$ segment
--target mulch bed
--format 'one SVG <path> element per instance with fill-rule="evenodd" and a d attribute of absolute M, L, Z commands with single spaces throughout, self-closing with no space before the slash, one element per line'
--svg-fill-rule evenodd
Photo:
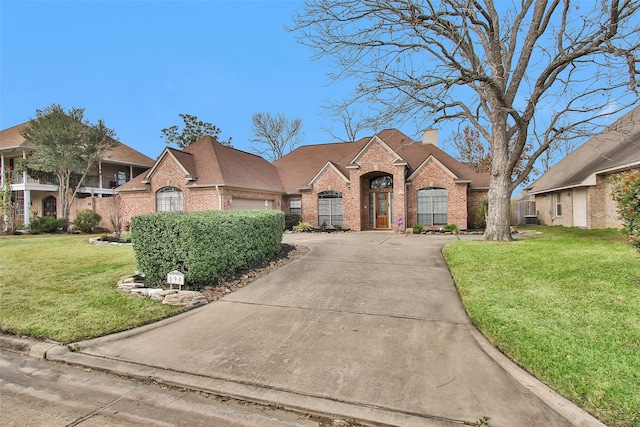
<path fill-rule="evenodd" d="M 216 286 L 206 286 L 200 291 L 209 302 L 216 301 L 225 295 L 243 287 L 251 283 L 261 277 L 272 272 L 309 253 L 309 248 L 302 246 L 297 246 L 283 243 L 281 250 L 272 260 L 268 262 L 251 269 L 243 270 L 237 273 L 223 284 Z"/>

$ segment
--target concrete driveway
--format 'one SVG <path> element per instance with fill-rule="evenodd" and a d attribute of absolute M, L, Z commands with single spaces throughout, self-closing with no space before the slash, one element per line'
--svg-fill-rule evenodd
<path fill-rule="evenodd" d="M 203 389 L 225 395 L 313 412 L 384 424 L 407 426 L 452 426 L 489 419 L 490 426 L 547 426 L 598 425 L 593 419 L 511 365 L 480 337 L 465 313 L 441 253 L 442 246 L 456 236 L 401 235 L 390 231 L 330 234 L 285 234 L 285 242 L 309 246 L 310 254 L 213 303 L 159 323 L 120 334 L 80 343 L 80 352 L 49 351 L 47 357 L 184 386 Z M 549 398 L 542 400 L 532 390 Z"/>

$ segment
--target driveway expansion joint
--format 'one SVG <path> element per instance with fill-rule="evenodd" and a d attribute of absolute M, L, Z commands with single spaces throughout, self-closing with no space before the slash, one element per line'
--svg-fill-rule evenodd
<path fill-rule="evenodd" d="M 437 319 L 414 316 L 407 316 L 388 314 L 382 314 L 358 311 L 328 309 L 315 307 L 303 306 L 294 306 L 271 304 L 258 303 L 245 301 L 225 300 L 223 299 L 218 301 L 230 304 L 239 304 L 255 306 L 259 306 L 273 308 L 278 308 L 294 310 L 301 310 L 323 312 L 329 313 L 344 314 L 372 317 L 387 318 L 405 320 L 410 320 L 463 326 L 469 326 L 472 324 L 468 321 L 457 321 Z"/>

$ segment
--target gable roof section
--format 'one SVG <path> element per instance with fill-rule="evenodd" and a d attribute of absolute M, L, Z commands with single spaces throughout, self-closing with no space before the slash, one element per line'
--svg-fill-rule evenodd
<path fill-rule="evenodd" d="M 182 151 L 168 147 L 163 151 L 144 178 L 137 177 L 119 187 L 118 191 L 137 191 L 146 189 L 145 185 L 149 180 L 160 168 L 160 164 L 166 156 L 170 156 L 177 162 L 184 173 L 187 181 L 186 185 L 191 188 L 223 186 L 262 191 L 283 192 L 282 184 L 274 166 L 259 156 L 220 144 L 215 138 L 207 136 L 191 144 Z"/>
<path fill-rule="evenodd" d="M 333 143 L 303 146 L 298 148 L 274 162 L 273 164 L 277 170 L 284 188 L 287 193 L 298 193 L 300 188 L 306 187 L 329 161 L 338 169 L 343 176 L 348 177 L 349 175 L 346 166 L 349 162 L 362 148 L 371 138 L 364 138 L 356 142 L 346 143 Z"/>
<path fill-rule="evenodd" d="M 195 167 L 192 155 L 177 150 L 170 147 L 166 147 L 156 161 L 151 169 L 145 174 L 145 178 L 143 182 L 147 182 L 158 169 L 163 160 L 167 157 L 171 157 L 175 161 L 185 174 L 185 178 L 190 179 L 196 179 L 195 171 Z"/>
<path fill-rule="evenodd" d="M 348 168 L 352 166 L 357 166 L 357 160 L 376 142 L 380 144 L 395 158 L 394 162 L 402 161 L 402 159 L 391 146 L 389 146 L 379 135 L 374 135 L 362 148 L 357 154 L 349 163 Z"/>
<path fill-rule="evenodd" d="M 594 136 L 584 144 L 572 152 L 545 173 L 537 180 L 527 188 L 531 194 L 535 194 L 581 186 L 594 185 L 597 174 L 640 166 L 640 106 L 635 108 L 599 134 Z"/>
<path fill-rule="evenodd" d="M 197 141 L 183 150 L 193 156 L 197 181 L 190 185 L 197 186 L 205 186 L 220 185 L 250 189 L 283 192 L 283 187 L 275 167 L 270 163 L 260 156 L 222 145 L 215 138 L 208 136 Z"/>
<path fill-rule="evenodd" d="M 346 179 L 350 176 L 348 168 L 353 162 L 359 158 L 368 146 L 376 140 L 388 148 L 395 158 L 394 163 L 398 164 L 407 163 L 409 176 L 431 156 L 460 181 L 470 181 L 470 189 L 486 189 L 489 185 L 489 174 L 483 173 L 477 173 L 467 166 L 458 161 L 434 145 L 413 141 L 397 129 L 385 129 L 373 137 L 367 137 L 355 142 L 312 145 L 300 147 L 280 159 L 274 163 L 286 192 L 291 193 L 297 193 L 302 189 L 307 187 L 327 165 L 329 161 Z"/>
<path fill-rule="evenodd" d="M 325 164 L 325 165 L 312 179 L 308 184 L 309 186 L 313 184 L 318 177 L 326 170 L 328 169 L 332 170 L 346 183 L 350 182 L 349 181 L 348 177 L 343 174 L 340 170 L 333 162 L 329 161 Z"/>
<path fill-rule="evenodd" d="M 154 163 L 153 159 L 116 140 L 117 145 L 113 148 L 109 150 L 102 156 L 102 160 L 106 162 L 144 167 L 146 168 L 151 167 Z M 26 122 L 19 125 L 0 131 L 0 151 L 16 148 L 19 148 L 31 150 L 35 149 L 35 145 L 24 138 L 21 133 L 31 122 Z"/>
<path fill-rule="evenodd" d="M 490 177 L 488 173 L 480 173 L 476 172 L 471 168 L 457 160 L 433 144 L 424 144 L 419 141 L 409 145 L 404 144 L 398 150 L 398 154 L 402 156 L 407 162 L 409 166 L 409 178 L 412 178 L 415 173 L 425 165 L 430 158 L 434 159 L 457 180 L 460 181 L 470 181 L 470 188 L 475 189 L 485 189 L 489 187 L 489 183 Z"/>
<path fill-rule="evenodd" d="M 415 175 L 419 173 L 420 170 L 430 163 L 435 163 L 441 168 L 450 176 L 455 180 L 459 180 L 459 177 L 452 171 L 445 166 L 432 155 L 428 155 L 430 156 L 422 162 L 409 176 L 406 181 L 412 180 Z"/>

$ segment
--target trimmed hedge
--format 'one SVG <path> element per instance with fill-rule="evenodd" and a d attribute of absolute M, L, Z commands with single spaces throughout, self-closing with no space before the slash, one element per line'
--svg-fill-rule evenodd
<path fill-rule="evenodd" d="M 138 268 L 152 284 L 164 283 L 168 272 L 176 270 L 185 272 L 185 284 L 198 288 L 207 285 L 220 283 L 238 270 L 252 267 L 271 258 L 281 250 L 284 215 L 281 211 L 270 210 L 250 211 L 232 210 L 234 211 L 204 211 L 188 213 L 165 213 L 145 215 L 134 217 L 131 222 L 131 237 Z"/>

